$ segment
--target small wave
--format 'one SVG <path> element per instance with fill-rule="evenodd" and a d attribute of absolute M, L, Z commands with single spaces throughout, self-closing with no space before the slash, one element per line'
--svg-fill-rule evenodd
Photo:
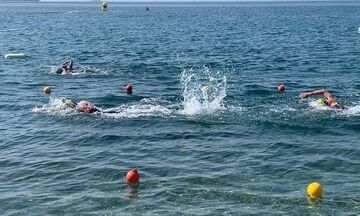
<path fill-rule="evenodd" d="M 343 110 L 343 112 L 342 113 L 347 116 L 360 116 L 360 105 L 356 105 L 352 107 L 348 107 L 347 109 Z"/>
<path fill-rule="evenodd" d="M 294 108 L 289 106 L 273 106 L 275 107 L 271 107 L 269 110 L 272 112 L 277 113 L 282 113 L 286 111 L 292 112 L 296 112 L 298 110 Z"/>
<path fill-rule="evenodd" d="M 17 31 L 20 29 L 0 29 L 0 32 L 6 32 Z"/>
<path fill-rule="evenodd" d="M 171 115 L 172 111 L 169 109 L 165 107 L 160 105 L 142 104 L 136 104 L 134 105 L 122 105 L 118 107 L 115 108 L 103 109 L 100 115 L 105 117 L 116 118 L 130 118 L 149 117 L 163 117 Z"/>
<path fill-rule="evenodd" d="M 64 13 L 68 14 L 79 13 L 82 11 L 78 11 L 74 10 L 76 11 L 67 11 Z"/>

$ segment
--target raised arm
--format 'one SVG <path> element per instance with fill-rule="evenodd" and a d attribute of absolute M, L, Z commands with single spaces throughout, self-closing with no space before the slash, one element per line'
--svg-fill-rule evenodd
<path fill-rule="evenodd" d="M 69 60 L 69 69 L 72 70 L 73 68 L 73 60 Z"/>
<path fill-rule="evenodd" d="M 329 92 L 324 89 L 321 89 L 317 90 L 308 92 L 304 92 L 299 95 L 299 97 L 303 99 L 313 95 L 322 94 L 327 98 L 329 99 L 330 98 L 328 97 L 333 98 L 333 97 Z"/>
<path fill-rule="evenodd" d="M 331 93 L 324 89 L 321 89 L 310 92 L 304 92 L 299 95 L 299 97 L 303 99 L 308 97 L 312 95 L 323 94 L 326 99 L 327 104 L 331 107 L 340 109 L 344 109 L 345 107 L 337 102 L 333 95 Z"/>

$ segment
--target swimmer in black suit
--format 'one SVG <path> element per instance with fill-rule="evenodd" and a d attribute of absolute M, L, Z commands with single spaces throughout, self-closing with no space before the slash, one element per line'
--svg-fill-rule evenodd
<path fill-rule="evenodd" d="M 73 70 L 73 66 L 74 62 L 73 60 L 68 60 L 66 61 L 62 64 L 60 68 L 57 69 L 56 73 L 59 74 L 68 74 Z"/>

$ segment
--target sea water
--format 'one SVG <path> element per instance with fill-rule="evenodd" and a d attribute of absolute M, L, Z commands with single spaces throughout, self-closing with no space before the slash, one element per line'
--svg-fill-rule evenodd
<path fill-rule="evenodd" d="M 24 59 L 0 59 L 0 215 L 344 215 L 360 214 L 360 141 L 360 86 L 359 82 L 360 60 L 360 6 L 359 2 L 329 2 L 257 3 L 170 3 L 132 4 L 109 3 L 107 12 L 100 12 L 101 3 L 0 3 L 0 54 L 23 53 L 28 56 Z M 335 110 L 317 105 L 315 96 L 304 101 L 298 98 L 299 92 L 327 88 L 347 110 Z M 103 111 L 90 114 L 79 113 L 62 103 L 65 98 L 90 101 Z M 314 207 L 306 198 L 306 186 L 313 181 L 319 181 L 325 187 L 322 202 Z M 129 189 L 124 180 L 125 172 L 136 167 L 140 174 L 140 186 L 136 196 L 128 196 Z M 59 75 L 54 72 L 66 59 L 73 59 L 75 71 L 68 75 Z M 126 95 L 123 86 L 129 82 L 133 85 L 133 95 Z M 52 95 L 46 95 L 41 91 L 46 84 L 52 86 Z M 285 84 L 285 93 L 277 92 L 276 86 Z"/>

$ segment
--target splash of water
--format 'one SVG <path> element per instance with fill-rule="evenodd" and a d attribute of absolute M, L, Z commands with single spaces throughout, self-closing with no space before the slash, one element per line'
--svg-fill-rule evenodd
<path fill-rule="evenodd" d="M 360 105 L 356 105 L 347 107 L 344 109 L 340 109 L 332 108 L 328 106 L 324 105 L 320 105 L 315 102 L 317 101 L 310 101 L 309 104 L 309 106 L 315 109 L 315 111 L 336 111 L 337 115 L 341 115 L 350 117 L 353 116 L 360 116 Z"/>
<path fill-rule="evenodd" d="M 49 103 L 44 105 L 40 107 L 36 107 L 31 110 L 32 112 L 37 113 L 43 113 L 53 115 L 58 115 L 62 116 L 75 114 L 76 113 L 74 109 L 67 107 L 65 103 L 63 102 L 62 98 L 56 98 L 50 97 L 49 99 Z"/>
<path fill-rule="evenodd" d="M 150 117 L 159 117 L 157 116 L 164 117 L 168 116 L 171 114 L 171 110 L 167 109 L 167 108 L 160 105 L 156 105 L 146 104 L 148 105 L 140 104 L 135 104 L 133 105 L 122 105 L 114 108 L 104 109 L 102 113 L 100 115 L 104 117 L 113 118 L 117 119 L 118 118 L 129 118 Z"/>
<path fill-rule="evenodd" d="M 343 113 L 344 115 L 349 116 L 360 116 L 360 105 L 354 105 L 356 106 L 349 107 L 349 108 L 344 110 Z"/>
<path fill-rule="evenodd" d="M 309 101 L 309 103 L 308 103 L 310 107 L 311 107 L 318 111 L 333 110 L 337 110 L 326 105 L 319 104 L 315 101 Z"/>
<path fill-rule="evenodd" d="M 207 67 L 202 67 L 204 68 L 196 69 L 192 68 L 188 69 L 183 69 L 181 74 L 180 81 L 182 86 L 183 94 L 183 110 L 180 111 L 181 114 L 188 115 L 196 115 L 203 114 L 208 115 L 225 108 L 223 104 L 223 100 L 226 96 L 226 88 L 227 80 L 225 75 L 220 71 L 214 71 Z"/>

